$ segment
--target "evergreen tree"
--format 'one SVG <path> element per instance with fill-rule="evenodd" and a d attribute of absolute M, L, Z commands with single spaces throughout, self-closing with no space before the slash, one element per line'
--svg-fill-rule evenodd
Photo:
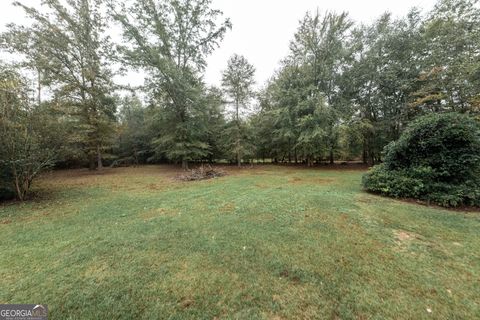
<path fill-rule="evenodd" d="M 246 135 L 247 129 L 242 117 L 248 109 L 252 98 L 254 97 L 254 91 L 253 87 L 255 82 L 254 80 L 255 70 L 254 66 L 249 63 L 247 59 L 243 56 L 235 54 L 229 59 L 227 68 L 222 75 L 222 85 L 225 93 L 229 99 L 229 103 L 233 106 L 233 122 L 228 131 L 228 136 L 230 139 L 229 148 L 234 155 L 238 166 L 241 167 L 242 157 L 247 154 L 251 154 L 251 145 L 247 143 Z"/>

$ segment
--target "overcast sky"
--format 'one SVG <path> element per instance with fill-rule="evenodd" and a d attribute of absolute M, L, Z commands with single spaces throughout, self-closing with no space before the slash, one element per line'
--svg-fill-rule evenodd
<path fill-rule="evenodd" d="M 305 12 L 320 9 L 320 11 L 348 11 L 352 19 L 358 22 L 371 22 L 387 10 L 397 16 L 403 16 L 414 6 L 427 10 L 431 9 L 436 1 L 432 0 L 361 0 L 336 0 L 332 1 L 318 0 L 213 0 L 213 7 L 222 10 L 226 16 L 230 18 L 233 24 L 233 29 L 227 33 L 225 39 L 220 48 L 209 57 L 209 63 L 205 78 L 208 84 L 218 85 L 221 77 L 221 71 L 225 69 L 228 58 L 235 53 L 244 55 L 256 68 L 257 85 L 262 85 L 267 79 L 271 77 L 280 60 L 287 55 L 289 43 L 299 24 L 299 20 L 304 16 Z M 21 23 L 25 21 L 23 12 L 19 9 L 12 6 L 10 0 L 0 0 L 0 30 L 4 30 L 4 25 L 9 22 Z M 38 5 L 42 0 L 20 0 L 26 5 Z M 123 79 L 136 85 L 140 80 L 138 76 L 131 75 L 129 79 Z"/>

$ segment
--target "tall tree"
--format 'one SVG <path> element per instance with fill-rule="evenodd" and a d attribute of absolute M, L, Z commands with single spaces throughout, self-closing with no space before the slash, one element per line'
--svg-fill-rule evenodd
<path fill-rule="evenodd" d="M 419 113 L 438 111 L 479 112 L 480 108 L 480 8 L 477 0 L 440 0 L 426 18 L 422 26 L 422 34 L 426 49 L 422 63 L 423 68 L 421 74 L 417 77 L 419 88 L 413 95 L 414 99 L 411 105 Z"/>
<path fill-rule="evenodd" d="M 189 161 L 207 157 L 210 151 L 206 138 L 205 110 L 203 110 L 201 101 L 204 97 L 204 86 L 201 78 L 206 65 L 206 57 L 216 48 L 231 25 L 228 19 L 219 23 L 218 20 L 222 15 L 221 11 L 210 9 L 211 0 L 135 0 L 131 6 L 118 8 L 112 7 L 115 19 L 122 25 L 124 38 L 129 44 L 121 47 L 125 62 L 133 67 L 143 69 L 148 72 L 146 87 L 152 101 L 159 108 L 159 136 L 154 141 L 157 153 L 175 161 L 181 161 L 183 168 L 187 169 Z"/>
<path fill-rule="evenodd" d="M 352 68 L 348 70 L 344 77 L 349 80 L 346 86 L 349 90 L 348 95 L 353 103 L 352 107 L 354 112 L 349 120 L 352 127 L 356 127 L 363 137 L 363 162 L 372 164 L 380 160 L 383 147 L 391 141 L 398 138 L 409 113 L 409 104 L 412 94 L 416 89 L 416 79 L 421 69 L 424 48 L 420 30 L 421 24 L 421 16 L 417 10 L 412 10 L 406 18 L 395 20 L 388 13 L 383 15 L 371 25 L 357 27 L 354 33 L 353 45 L 356 59 L 352 62 Z"/>
<path fill-rule="evenodd" d="M 241 167 L 242 157 L 247 149 L 244 142 L 245 128 L 242 123 L 242 114 L 248 110 L 251 100 L 254 96 L 254 87 L 255 82 L 254 78 L 255 74 L 255 67 L 249 63 L 247 59 L 243 56 L 235 54 L 228 61 L 227 69 L 222 73 L 222 86 L 234 109 L 233 117 L 234 121 L 234 125 L 231 135 L 234 139 L 233 146 L 233 150 L 238 166 Z"/>
<path fill-rule="evenodd" d="M 308 80 L 304 88 L 310 92 L 307 96 L 309 100 L 313 97 L 323 95 L 326 103 L 326 108 L 322 108 L 328 124 L 325 128 L 326 140 L 330 163 L 334 162 L 334 154 L 338 141 L 338 130 L 341 116 L 347 105 L 343 95 L 341 82 L 342 76 L 348 66 L 352 53 L 348 45 L 349 32 L 353 24 L 346 13 L 338 14 L 328 12 L 322 16 L 318 11 L 313 14 L 307 12 L 291 44 L 291 51 L 292 59 L 303 67 L 303 71 Z M 305 116 L 309 117 L 315 112 L 310 112 Z"/>
<path fill-rule="evenodd" d="M 41 76 L 39 83 L 47 83 L 52 91 L 56 105 L 62 107 L 66 115 L 73 118 L 72 124 L 76 127 L 75 134 L 71 139 L 82 145 L 89 158 L 91 170 L 95 168 L 95 161 L 98 168 L 102 168 L 102 151 L 108 145 L 112 135 L 115 109 L 114 101 L 110 96 L 113 87 L 109 52 L 111 46 L 108 38 L 105 34 L 107 20 L 103 13 L 103 0 L 82 0 L 62 2 L 58 0 L 44 0 L 42 4 L 42 11 L 23 5 L 20 1 L 13 4 L 21 7 L 34 22 L 31 27 L 21 27 L 10 24 L 6 39 L 11 39 L 8 44 L 10 48 L 26 55 Z M 30 48 L 29 44 L 35 44 L 35 49 Z"/>

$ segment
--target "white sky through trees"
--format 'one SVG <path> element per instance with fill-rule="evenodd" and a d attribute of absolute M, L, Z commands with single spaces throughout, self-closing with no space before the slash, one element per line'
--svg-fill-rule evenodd
<path fill-rule="evenodd" d="M 321 12 L 326 11 L 349 12 L 350 18 L 357 22 L 368 23 L 379 17 L 383 12 L 389 11 L 395 16 L 405 15 L 410 9 L 415 6 L 424 10 L 432 9 L 437 0 L 405 0 L 399 1 L 383 0 L 337 0 L 331 1 L 319 0 L 213 0 L 213 8 L 222 10 L 225 17 L 229 17 L 233 24 L 233 29 L 228 32 L 220 47 L 209 58 L 205 78 L 207 83 L 219 86 L 221 78 L 221 71 L 226 68 L 228 58 L 235 53 L 242 54 L 255 66 L 257 86 L 261 86 L 271 77 L 278 66 L 281 59 L 287 55 L 289 43 L 299 25 L 299 21 L 307 11 L 313 11 L 318 8 Z M 27 23 L 24 13 L 21 9 L 13 6 L 11 0 L 0 0 L 0 32 L 5 30 L 5 24 L 12 22 L 19 24 Z M 121 83 L 141 84 L 143 76 L 133 73 L 121 79 Z M 42 0 L 19 0 L 25 4 L 31 6 L 39 6 Z"/>

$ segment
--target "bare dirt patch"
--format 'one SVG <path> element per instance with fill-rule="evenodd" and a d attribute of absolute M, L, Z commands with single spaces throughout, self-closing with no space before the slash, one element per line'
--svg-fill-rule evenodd
<path fill-rule="evenodd" d="M 395 230 L 394 233 L 395 237 L 398 241 L 403 242 L 418 238 L 417 234 L 416 236 L 415 234 L 400 230 Z"/>
<path fill-rule="evenodd" d="M 413 242 L 420 244 L 420 243 L 424 244 L 420 235 L 410 232 L 403 230 L 394 230 L 393 233 L 395 240 L 395 242 L 399 250 L 402 251 L 406 250 Z"/>
<path fill-rule="evenodd" d="M 234 203 L 230 202 L 223 205 L 219 208 L 219 211 L 223 213 L 230 213 L 235 211 L 235 207 L 236 207 Z"/>
<path fill-rule="evenodd" d="M 294 284 L 298 284 L 301 282 L 301 278 L 298 275 L 292 274 L 286 269 L 284 269 L 284 270 L 280 272 L 279 276 L 282 278 L 288 279 L 289 280 Z"/>
<path fill-rule="evenodd" d="M 180 168 L 173 166 L 164 166 L 148 166 L 136 167 L 106 168 L 100 171 L 90 171 L 86 169 L 62 170 L 54 171 L 43 174 L 39 180 L 39 186 L 42 190 L 42 194 L 50 193 L 52 195 L 61 190 L 67 190 L 73 188 L 85 188 L 100 187 L 114 192 L 133 191 L 155 192 L 172 186 L 172 178 L 182 172 Z"/>
<path fill-rule="evenodd" d="M 179 302 L 182 308 L 186 309 L 194 305 L 195 301 L 194 300 L 189 298 L 184 297 L 179 301 L 181 302 Z"/>
<path fill-rule="evenodd" d="M 296 184 L 304 181 L 304 180 L 298 177 L 294 177 L 290 179 L 289 178 L 289 183 L 294 184 Z"/>
<path fill-rule="evenodd" d="M 333 182 L 334 181 L 333 179 L 325 178 L 305 178 L 293 177 L 288 180 L 289 185 L 290 184 L 296 185 L 311 184 L 328 184 Z"/>
<path fill-rule="evenodd" d="M 149 190 L 160 190 L 163 188 L 159 185 L 153 184 L 149 184 L 148 187 Z"/>

